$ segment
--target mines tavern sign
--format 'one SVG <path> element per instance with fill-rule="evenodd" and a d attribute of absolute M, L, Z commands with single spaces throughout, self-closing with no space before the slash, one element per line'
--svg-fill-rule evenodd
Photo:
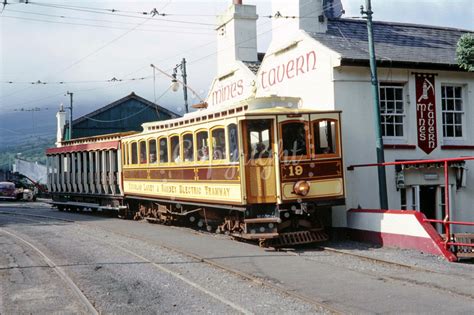
<path fill-rule="evenodd" d="M 437 146 L 436 110 L 435 95 L 435 74 L 421 73 L 415 73 L 416 78 L 415 82 L 416 86 L 416 109 L 417 129 L 418 147 L 427 154 L 430 154 Z"/>

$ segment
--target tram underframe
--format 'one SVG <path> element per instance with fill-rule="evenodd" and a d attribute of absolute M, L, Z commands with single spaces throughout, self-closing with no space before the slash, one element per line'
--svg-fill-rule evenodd
<path fill-rule="evenodd" d="M 320 213 L 331 211 L 329 207 L 315 207 L 313 203 L 303 204 L 288 204 L 283 206 L 269 205 L 256 205 L 246 208 L 224 209 L 220 206 L 206 205 L 194 205 L 176 202 L 171 202 L 140 199 L 128 199 L 128 210 L 122 212 L 122 217 L 131 217 L 135 220 L 146 220 L 151 223 L 158 223 L 170 225 L 183 225 L 212 232 L 226 234 L 240 240 L 257 241 L 261 247 L 284 247 L 325 241 L 329 239 L 321 219 Z"/>

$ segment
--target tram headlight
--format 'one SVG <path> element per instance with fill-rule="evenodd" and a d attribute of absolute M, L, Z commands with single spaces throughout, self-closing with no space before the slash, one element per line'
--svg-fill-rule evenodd
<path fill-rule="evenodd" d="M 307 181 L 301 180 L 297 182 L 296 182 L 293 188 L 294 193 L 298 195 L 305 196 L 307 195 L 310 189 L 310 185 Z"/>

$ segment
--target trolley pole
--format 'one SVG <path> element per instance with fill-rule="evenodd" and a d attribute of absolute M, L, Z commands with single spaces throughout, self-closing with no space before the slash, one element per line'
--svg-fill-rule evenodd
<path fill-rule="evenodd" d="M 73 112 L 73 93 L 68 91 L 67 91 L 66 95 L 69 95 L 70 97 L 70 106 L 68 108 L 70 111 L 69 128 L 69 132 L 68 137 L 69 135 L 69 140 L 72 140 L 72 134 L 73 136 L 72 130 Z"/>
<path fill-rule="evenodd" d="M 372 87 L 373 101 L 374 123 L 376 138 L 376 142 L 377 164 L 385 163 L 381 127 L 379 100 L 379 92 L 376 61 L 373 34 L 372 16 L 373 12 L 371 8 L 371 0 L 366 0 L 366 11 L 362 5 L 361 8 L 361 14 L 367 19 L 368 41 L 370 60 L 371 81 Z M 379 195 L 380 205 L 381 209 L 388 209 L 388 202 L 386 182 L 386 175 L 385 166 L 378 166 L 378 173 Z"/>

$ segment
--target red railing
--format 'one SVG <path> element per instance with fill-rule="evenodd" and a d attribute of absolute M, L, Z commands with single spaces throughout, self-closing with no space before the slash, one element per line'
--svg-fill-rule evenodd
<path fill-rule="evenodd" d="M 351 171 L 355 168 L 380 166 L 405 165 L 438 164 L 443 164 L 444 170 L 444 181 L 445 183 L 444 188 L 445 192 L 444 194 L 445 198 L 444 202 L 445 208 L 445 220 L 424 219 L 425 222 L 436 223 L 440 223 L 444 225 L 445 231 L 444 245 L 447 250 L 449 246 L 474 247 L 474 244 L 470 243 L 451 242 L 451 225 L 461 225 L 474 226 L 474 222 L 450 221 L 450 212 L 451 210 L 449 204 L 450 199 L 449 192 L 449 163 L 462 162 L 469 160 L 474 160 L 474 156 L 469 157 L 449 158 L 442 159 L 422 160 L 414 160 L 367 164 L 352 165 L 346 168 Z"/>

